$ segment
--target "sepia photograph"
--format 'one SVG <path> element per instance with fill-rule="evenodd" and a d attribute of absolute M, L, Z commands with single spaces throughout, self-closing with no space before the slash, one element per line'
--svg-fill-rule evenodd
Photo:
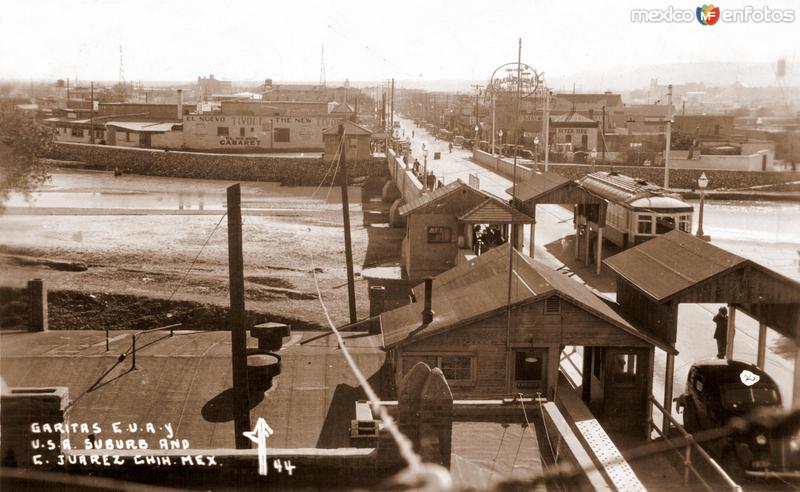
<path fill-rule="evenodd" d="M 0 491 L 344 491 L 731 492 L 800 490 L 800 6 L 792 0 L 659 1 L 608 0 L 384 1 L 27 0 L 0 5 Z"/>

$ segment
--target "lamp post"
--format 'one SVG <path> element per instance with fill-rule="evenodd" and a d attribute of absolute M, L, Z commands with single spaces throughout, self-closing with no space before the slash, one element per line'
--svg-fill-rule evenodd
<path fill-rule="evenodd" d="M 704 235 L 703 227 L 704 207 L 704 202 L 705 190 L 708 185 L 709 181 L 704 172 L 703 172 L 697 181 L 699 187 L 701 191 L 699 209 L 699 217 L 698 226 L 696 234 L 697 237 L 706 241 L 711 240 L 709 236 Z"/>
<path fill-rule="evenodd" d="M 538 163 L 539 145 L 540 141 L 538 136 L 536 136 L 535 138 L 534 136 L 535 159 L 535 163 L 538 167 Z"/>
<path fill-rule="evenodd" d="M 423 194 L 427 192 L 428 190 L 427 168 L 428 148 L 423 143 L 423 156 L 424 160 L 423 169 Z"/>
<path fill-rule="evenodd" d="M 595 168 L 597 155 L 597 151 L 596 148 L 593 148 L 590 153 L 592 164 L 592 169 L 594 172 Z"/>
<path fill-rule="evenodd" d="M 479 132 L 480 128 L 478 124 L 476 124 L 474 128 L 475 130 L 475 135 L 474 146 L 477 146 L 479 136 Z"/>
<path fill-rule="evenodd" d="M 501 128 L 498 132 L 499 138 L 500 139 L 499 143 L 501 150 L 502 148 L 503 142 L 503 131 Z M 502 153 L 502 149 L 501 151 L 500 153 Z"/>

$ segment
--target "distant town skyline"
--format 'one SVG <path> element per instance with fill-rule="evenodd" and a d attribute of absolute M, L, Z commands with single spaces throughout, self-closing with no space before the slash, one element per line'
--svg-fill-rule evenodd
<path fill-rule="evenodd" d="M 80 0 L 67 4 L 46 0 L 5 5 L 0 25 L 0 79 L 40 80 L 70 78 L 118 81 L 120 72 L 120 45 L 123 49 L 124 78 L 129 81 L 150 80 L 190 81 L 210 73 L 227 80 L 319 81 L 323 44 L 326 80 L 379 80 L 392 77 L 410 81 L 437 80 L 485 80 L 496 66 L 516 58 L 517 38 L 523 38 L 523 60 L 542 71 L 553 82 L 567 82 L 581 73 L 608 71 L 611 67 L 725 61 L 747 64 L 775 62 L 784 57 L 790 69 L 795 71 L 799 23 L 747 23 L 707 26 L 697 23 L 632 23 L 630 10 L 642 7 L 640 3 L 629 1 L 602 4 L 598 2 L 570 2 L 567 8 L 553 3 L 503 0 L 490 4 L 410 1 L 392 8 L 361 1 L 336 4 L 324 1 L 305 1 L 301 10 L 296 4 L 241 1 L 227 2 L 225 8 L 209 2 L 138 2 L 135 8 L 119 0 L 106 1 Z M 797 10 L 791 1 L 770 1 L 769 8 Z M 747 3 L 727 2 L 722 8 L 743 8 Z M 694 9 L 697 5 L 676 1 L 675 8 Z"/>

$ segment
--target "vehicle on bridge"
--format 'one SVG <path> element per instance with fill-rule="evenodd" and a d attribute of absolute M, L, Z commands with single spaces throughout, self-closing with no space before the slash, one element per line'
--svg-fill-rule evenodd
<path fill-rule="evenodd" d="M 605 223 L 605 238 L 623 249 L 639 244 L 654 237 L 665 234 L 676 229 L 689 233 L 691 229 L 693 206 L 685 201 L 677 194 L 671 193 L 657 185 L 640 179 L 631 177 L 613 171 L 591 173 L 578 180 L 580 186 L 591 193 L 608 201 L 608 205 Z"/>
<path fill-rule="evenodd" d="M 779 388 L 771 377 L 757 366 L 747 362 L 723 359 L 711 359 L 695 363 L 689 371 L 685 393 L 677 399 L 677 409 L 683 410 L 684 426 L 687 432 L 694 434 L 701 431 L 723 427 L 733 418 L 748 419 L 749 423 L 745 431 L 732 434 L 723 439 L 701 443 L 713 455 L 719 458 L 723 467 L 734 480 L 745 476 L 767 478 L 800 478 L 800 437 L 796 428 L 786 431 L 790 426 L 769 424 L 780 422 L 784 413 Z"/>

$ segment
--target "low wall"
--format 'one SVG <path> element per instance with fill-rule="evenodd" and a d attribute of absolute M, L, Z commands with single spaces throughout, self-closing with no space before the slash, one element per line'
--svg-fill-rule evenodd
<path fill-rule="evenodd" d="M 730 189 L 747 188 L 758 185 L 779 184 L 800 180 L 800 171 L 754 171 L 706 169 L 694 167 L 678 169 L 670 167 L 670 188 L 685 189 L 692 189 L 696 187 L 697 180 L 704 171 L 709 180 L 709 189 L 723 188 Z M 549 163 L 549 170 L 573 180 L 578 179 L 594 171 L 616 171 L 622 174 L 644 179 L 662 186 L 664 178 L 664 167 L 634 166 L 622 166 L 579 164 L 569 164 Z M 513 171 L 513 164 L 507 159 L 501 159 L 479 150 L 474 150 L 474 160 L 486 168 L 495 170 L 509 178 Z M 530 178 L 535 172 L 524 165 L 517 165 L 517 179 L 523 181 Z M 544 165 L 539 163 L 538 170 L 544 170 Z M 692 161 L 699 163 L 703 161 Z"/>
<path fill-rule="evenodd" d="M 422 196 L 422 183 L 416 177 L 411 169 L 406 168 L 401 158 L 397 157 L 394 151 L 390 149 L 387 155 L 387 163 L 390 175 L 394 181 L 404 201 L 407 203 L 416 199 Z"/>
<path fill-rule="evenodd" d="M 315 186 L 321 182 L 330 165 L 319 158 L 273 156 L 268 154 L 252 156 L 169 151 L 100 145 L 69 143 L 55 143 L 52 153 L 46 157 L 58 160 L 82 162 L 91 168 L 109 170 L 119 169 L 126 172 L 148 175 L 189 178 L 280 182 L 284 185 L 295 186 Z M 368 176 L 387 176 L 383 158 L 375 158 L 356 162 L 348 162 L 349 179 Z"/>

